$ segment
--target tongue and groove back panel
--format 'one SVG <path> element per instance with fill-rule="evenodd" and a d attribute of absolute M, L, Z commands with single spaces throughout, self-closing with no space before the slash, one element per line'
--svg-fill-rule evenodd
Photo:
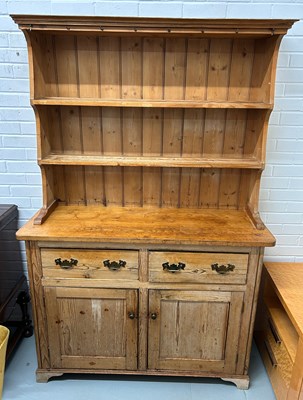
<path fill-rule="evenodd" d="M 272 91 L 270 84 L 272 57 L 277 40 L 276 35 L 270 38 L 254 39 L 191 38 L 113 37 L 94 36 L 54 35 L 31 32 L 31 43 L 34 48 L 35 98 L 56 97 L 114 99 L 192 100 L 219 101 L 248 101 L 270 103 Z"/>
<path fill-rule="evenodd" d="M 203 38 L 135 36 L 112 36 L 61 34 L 52 34 L 32 31 L 28 33 L 33 51 L 33 73 L 35 77 L 32 102 L 36 112 L 40 145 L 38 159 L 47 182 L 44 196 L 49 204 L 54 199 L 70 204 L 133 205 L 163 207 L 224 208 L 244 209 L 249 202 L 253 204 L 258 196 L 258 184 L 264 163 L 266 130 L 272 104 L 273 89 L 270 84 L 274 68 L 273 56 L 280 36 L 256 38 L 225 38 L 209 37 Z"/>
<path fill-rule="evenodd" d="M 259 173 L 254 170 L 243 169 L 187 168 L 121 167 L 67 166 L 60 166 L 51 167 L 47 166 L 43 167 L 46 177 L 52 188 L 54 197 L 67 204 L 117 206 L 144 206 L 186 208 L 219 208 L 244 209 L 247 204 L 254 189 L 254 185 Z"/>

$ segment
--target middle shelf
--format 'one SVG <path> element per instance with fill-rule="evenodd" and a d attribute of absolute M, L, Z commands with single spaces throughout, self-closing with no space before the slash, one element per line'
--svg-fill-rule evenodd
<path fill-rule="evenodd" d="M 192 108 L 205 109 L 210 108 L 212 109 L 216 108 L 229 109 L 264 109 L 273 110 L 273 104 L 265 102 L 247 101 L 217 101 L 195 100 L 171 100 L 137 99 L 105 99 L 91 98 L 69 97 L 45 97 L 31 100 L 32 105 L 40 105 L 44 106 L 51 105 L 58 106 L 56 105 L 69 106 L 83 106 L 87 107 L 91 106 L 106 107 L 127 107 L 150 108 Z"/>
<path fill-rule="evenodd" d="M 130 166 L 216 168 L 245 168 L 262 169 L 264 165 L 266 127 L 269 114 L 268 110 L 240 109 L 213 109 L 145 108 L 58 106 L 36 106 L 38 137 L 38 158 L 41 165 L 81 165 Z"/>
<path fill-rule="evenodd" d="M 243 159 L 221 158 L 214 159 L 216 158 L 178 157 L 158 157 L 136 156 L 111 156 L 81 155 L 59 154 L 51 154 L 38 161 L 40 165 L 66 165 L 101 166 L 130 166 L 134 167 L 138 166 L 145 167 L 158 167 L 203 168 L 234 168 L 257 169 L 264 169 L 264 163 L 252 158 Z"/>

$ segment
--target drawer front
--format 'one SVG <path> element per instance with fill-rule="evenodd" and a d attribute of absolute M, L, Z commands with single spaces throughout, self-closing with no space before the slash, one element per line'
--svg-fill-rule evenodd
<path fill-rule="evenodd" d="M 138 251 L 112 250 L 88 250 L 66 249 L 57 249 L 41 248 L 41 255 L 43 274 L 44 278 L 76 278 L 99 279 L 119 279 L 138 280 Z"/>
<path fill-rule="evenodd" d="M 282 341 L 273 321 L 268 316 L 267 321 L 267 325 L 265 333 L 265 343 L 266 349 L 269 355 L 271 363 L 276 367 L 278 367 L 280 372 L 281 377 L 287 388 L 289 388 L 292 372 L 293 367 L 293 363 L 284 343 Z"/>
<path fill-rule="evenodd" d="M 249 254 L 217 253 L 180 252 L 179 252 L 149 252 L 149 280 L 152 282 L 161 282 L 196 283 L 246 284 L 248 261 Z"/>
<path fill-rule="evenodd" d="M 266 331 L 263 335 L 263 338 L 261 342 L 259 342 L 259 349 L 266 369 L 274 391 L 278 399 L 286 399 L 289 387 L 289 383 L 290 379 L 285 373 L 285 367 L 288 361 L 287 359 L 280 358 L 276 351 L 274 346 L 272 340 L 267 338 Z"/>

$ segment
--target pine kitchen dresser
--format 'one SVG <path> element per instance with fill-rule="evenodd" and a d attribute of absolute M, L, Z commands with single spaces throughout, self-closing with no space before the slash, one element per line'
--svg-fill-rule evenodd
<path fill-rule="evenodd" d="M 249 383 L 248 371 L 254 320 L 264 246 L 274 246 L 275 239 L 261 221 L 258 211 L 260 178 L 264 168 L 267 127 L 274 100 L 274 83 L 279 44 L 294 20 L 221 20 L 40 16 L 14 15 L 14 19 L 26 36 L 29 51 L 31 102 L 36 114 L 38 154 L 43 186 L 43 207 L 18 233 L 18 238 L 26 243 L 34 316 L 38 363 L 37 378 L 40 382 L 67 372 L 219 377 L 245 389 Z"/>

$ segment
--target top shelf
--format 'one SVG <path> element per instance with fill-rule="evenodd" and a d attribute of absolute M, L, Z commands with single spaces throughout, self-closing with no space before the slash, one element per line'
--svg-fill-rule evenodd
<path fill-rule="evenodd" d="M 44 97 L 46 98 L 32 99 L 30 104 L 35 105 L 84 106 L 115 107 L 129 107 L 152 108 L 205 108 L 222 109 L 226 108 L 237 109 L 264 109 L 273 110 L 273 104 L 261 102 L 251 102 L 207 101 L 181 100 L 176 101 L 166 100 L 129 99 L 107 99 L 87 98 L 65 97 Z"/>
<path fill-rule="evenodd" d="M 70 16 L 52 16 L 30 15 L 11 15 L 15 22 L 19 24 L 20 29 L 27 30 L 41 30 L 56 31 L 93 33 L 97 32 L 101 35 L 110 33 L 144 35 L 149 34 L 168 35 L 219 36 L 253 36 L 266 37 L 274 35 L 285 34 L 296 20 L 268 19 L 187 19 L 162 18 L 147 18 L 125 17 L 120 18 L 112 17 L 92 17 Z"/>

